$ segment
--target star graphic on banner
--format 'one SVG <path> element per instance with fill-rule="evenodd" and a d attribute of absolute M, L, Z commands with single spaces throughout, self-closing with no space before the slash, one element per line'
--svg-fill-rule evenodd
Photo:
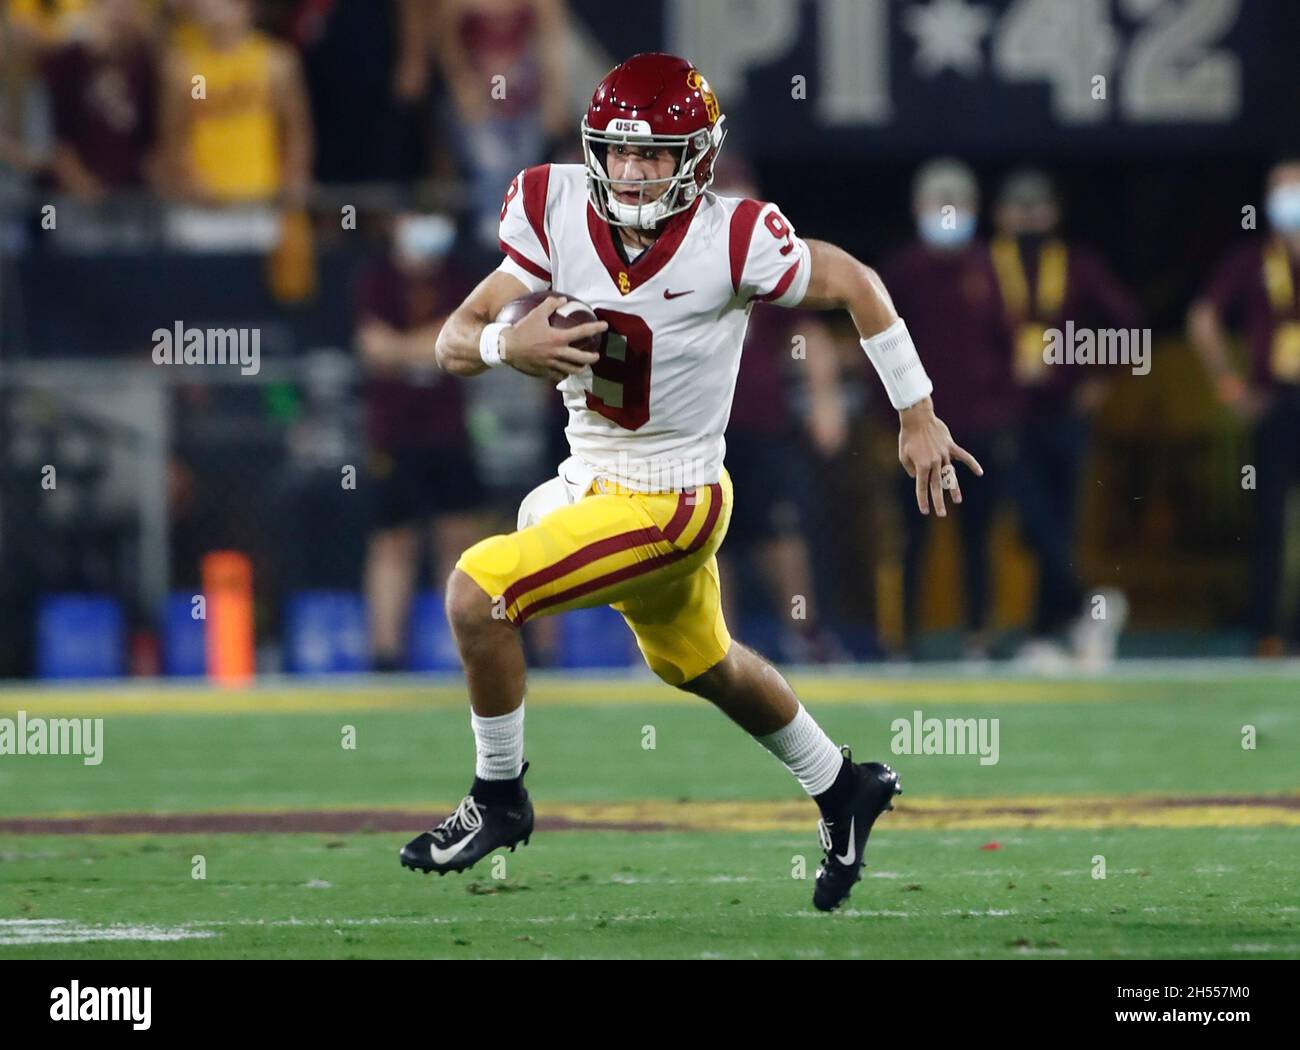
<path fill-rule="evenodd" d="M 925 6 L 915 5 L 903 13 L 903 27 L 917 40 L 918 46 L 914 66 L 920 75 L 934 76 L 948 68 L 968 77 L 975 77 L 982 71 L 981 39 L 989 32 L 993 17 L 986 8 L 967 4 L 965 0 L 930 0 Z"/>

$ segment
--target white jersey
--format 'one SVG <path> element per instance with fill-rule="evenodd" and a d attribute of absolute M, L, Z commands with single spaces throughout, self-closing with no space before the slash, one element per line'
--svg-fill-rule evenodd
<path fill-rule="evenodd" d="M 500 242 L 506 257 L 500 267 L 534 291 L 553 289 L 589 304 L 610 327 L 600 361 L 558 384 L 570 417 L 566 431 L 572 456 L 560 473 L 575 477 L 606 476 L 639 491 L 686 489 L 718 481 L 725 451 L 724 431 L 730 412 L 750 311 L 755 300 L 793 306 L 803 301 L 810 277 L 809 250 L 774 204 L 704 193 L 690 209 L 671 218 L 654 244 L 628 263 L 617 234 L 589 205 L 584 166 L 552 164 L 525 169 L 510 185 L 501 213 Z"/>

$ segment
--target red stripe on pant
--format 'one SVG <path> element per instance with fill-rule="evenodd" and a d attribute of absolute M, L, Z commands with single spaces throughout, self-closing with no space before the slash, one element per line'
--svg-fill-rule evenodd
<path fill-rule="evenodd" d="M 670 551 L 592 579 L 538 600 L 519 612 L 517 623 L 521 624 L 540 611 L 575 599 L 635 577 L 667 566 L 698 551 L 708 540 L 714 530 L 721 511 L 721 486 L 715 483 L 710 486 L 712 497 L 705 521 L 696 537 L 687 548 Z M 679 500 L 679 513 L 682 504 Z"/>
<path fill-rule="evenodd" d="M 584 547 L 555 563 L 521 578 L 510 585 L 502 596 L 506 607 L 513 605 L 518 598 L 528 592 L 606 556 L 639 546 L 650 545 L 664 540 L 664 534 L 655 526 L 633 530 L 597 541 Z"/>
<path fill-rule="evenodd" d="M 665 538 L 674 543 L 686 527 L 693 512 L 697 490 L 693 489 L 688 492 L 684 492 L 680 494 L 673 516 L 664 529 Z"/>
<path fill-rule="evenodd" d="M 540 611 L 555 605 L 561 604 L 624 581 L 630 578 L 650 572 L 675 562 L 687 556 L 688 552 L 684 550 L 672 550 L 585 582 L 543 598 L 521 610 L 517 622 L 521 624 Z"/>
<path fill-rule="evenodd" d="M 711 498 L 704 522 L 696 536 L 687 549 L 687 553 L 692 553 L 700 548 L 706 542 L 713 531 L 721 511 L 722 497 L 720 483 L 713 483 L 709 485 Z"/>

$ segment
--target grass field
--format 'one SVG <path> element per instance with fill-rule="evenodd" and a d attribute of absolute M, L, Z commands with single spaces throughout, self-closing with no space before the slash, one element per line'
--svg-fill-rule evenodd
<path fill-rule="evenodd" d="M 529 689 L 528 754 L 539 827 L 529 847 L 443 880 L 400 870 L 396 849 L 457 801 L 471 776 L 472 743 L 462 689 L 454 683 L 357 681 L 223 693 L 201 689 L 0 690 L 0 717 L 103 718 L 103 763 L 89 767 L 77 756 L 0 756 L 0 958 L 250 957 L 932 957 L 1300 958 L 1300 671 L 1203 664 L 1190 669 L 1141 668 L 1116 677 L 1068 680 L 902 675 L 793 675 L 797 691 L 834 738 L 900 769 L 906 793 L 873 833 L 866 876 L 840 914 L 821 916 L 808 903 L 817 860 L 816 810 L 776 762 L 709 707 L 650 680 L 536 678 Z M 890 722 L 921 710 L 925 717 L 999 719 L 999 761 L 987 766 L 971 755 L 893 755 Z M 1243 749 L 1243 726 L 1254 726 L 1256 747 Z"/>

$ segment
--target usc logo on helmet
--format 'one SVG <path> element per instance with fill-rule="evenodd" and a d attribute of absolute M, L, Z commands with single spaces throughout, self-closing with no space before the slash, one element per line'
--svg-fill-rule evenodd
<path fill-rule="evenodd" d="M 699 91 L 704 102 L 707 116 L 710 122 L 717 122 L 720 112 L 720 108 L 716 96 L 712 91 L 704 77 L 696 70 L 691 70 L 687 77 L 687 84 L 690 89 Z"/>

